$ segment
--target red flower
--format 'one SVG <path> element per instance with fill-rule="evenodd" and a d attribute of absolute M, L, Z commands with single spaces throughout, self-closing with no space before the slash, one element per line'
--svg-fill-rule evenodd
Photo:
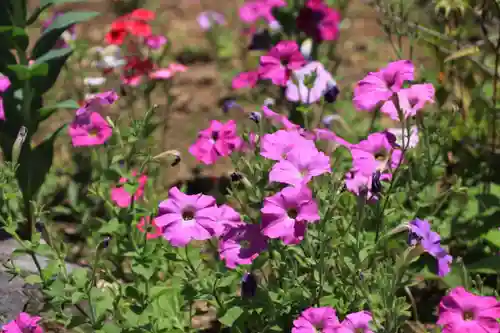
<path fill-rule="evenodd" d="M 150 219 L 149 217 L 145 217 L 147 218 L 142 218 L 137 226 L 138 230 L 142 232 L 142 233 L 147 232 L 146 237 L 146 239 L 154 239 L 159 237 L 162 236 L 162 229 L 156 225 L 156 221 L 153 218 L 151 223 L 149 223 Z M 146 231 L 145 227 L 147 221 L 148 222 L 147 229 Z"/>
<path fill-rule="evenodd" d="M 120 45 L 123 44 L 124 40 L 128 34 L 125 21 L 121 20 L 116 20 L 111 24 L 111 28 L 109 32 L 106 34 L 105 38 L 107 43 L 110 44 Z"/>
<path fill-rule="evenodd" d="M 131 13 L 120 17 L 113 22 L 111 26 L 111 30 L 106 34 L 106 41 L 110 44 L 122 45 L 128 34 L 141 37 L 147 37 L 153 34 L 150 24 L 148 22 L 155 19 L 156 14 L 154 12 L 144 9 L 137 9 Z"/>
<path fill-rule="evenodd" d="M 334 40 L 338 38 L 340 18 L 340 14 L 335 10 L 329 7 L 321 0 L 308 0 L 305 6 L 300 11 L 296 21 L 297 26 L 299 30 L 303 31 L 317 42 Z"/>
<path fill-rule="evenodd" d="M 124 67 L 124 73 L 122 78 L 122 82 L 126 85 L 134 86 L 138 86 L 141 82 L 143 76 L 147 75 L 154 69 L 154 65 L 150 59 L 140 59 L 138 56 L 126 57 L 127 64 Z"/>

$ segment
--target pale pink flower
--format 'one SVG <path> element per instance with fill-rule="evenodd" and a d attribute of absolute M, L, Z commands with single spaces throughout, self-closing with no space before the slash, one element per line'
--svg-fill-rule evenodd
<path fill-rule="evenodd" d="M 273 166 L 269 174 L 269 182 L 278 182 L 298 187 L 309 182 L 314 177 L 331 172 L 330 160 L 328 156 L 314 148 L 299 146 L 294 148 L 286 154 L 286 158 L 281 160 Z"/>
<path fill-rule="evenodd" d="M 129 180 L 124 177 L 120 178 L 119 183 L 117 187 L 112 188 L 111 193 L 111 200 L 119 207 L 124 208 L 129 207 L 132 202 L 132 197 L 136 201 L 142 197 L 144 193 L 144 189 L 148 179 L 147 175 L 143 174 L 135 179 L 138 185 L 135 193 L 132 194 L 126 191 L 125 185 Z M 135 178 L 137 175 L 137 171 L 133 171 L 131 175 Z"/>
<path fill-rule="evenodd" d="M 22 312 L 18 314 L 15 320 L 13 320 L 2 326 L 2 333 L 43 333 L 43 329 L 39 325 L 38 323 L 41 319 L 41 317 L 35 316 L 30 316 L 28 313 Z"/>
<path fill-rule="evenodd" d="M 267 239 L 261 234 L 260 225 L 242 223 L 231 228 L 225 233 L 219 241 L 219 254 L 221 259 L 225 261 L 228 268 L 233 269 L 237 267 L 237 265 L 246 265 L 251 264 L 254 259 L 258 257 L 259 254 L 267 248 Z"/>
<path fill-rule="evenodd" d="M 200 161 L 206 164 L 213 164 L 220 156 L 228 156 L 234 151 L 240 149 L 243 142 L 241 138 L 237 136 L 236 129 L 236 123 L 232 120 L 231 120 L 224 124 L 218 121 L 212 120 L 209 128 L 199 132 L 197 141 L 189 148 L 189 152 Z"/>
<path fill-rule="evenodd" d="M 266 158 L 277 161 L 284 159 L 291 150 L 300 147 L 304 149 L 316 149 L 314 142 L 305 138 L 297 131 L 292 131 L 280 130 L 270 134 L 265 134 L 261 140 L 261 148 L 260 155 Z"/>
<path fill-rule="evenodd" d="M 77 115 L 71 124 L 68 131 L 72 141 L 73 146 L 77 147 L 82 146 L 92 146 L 104 144 L 112 135 L 112 128 L 104 118 L 98 112 L 92 112 L 88 114 Z"/>
<path fill-rule="evenodd" d="M 271 110 L 267 105 L 263 105 L 262 108 L 263 113 L 265 117 L 266 118 L 270 120 L 273 125 L 277 126 L 281 126 L 288 131 L 292 131 L 299 130 L 300 126 L 290 121 L 287 116 L 277 113 Z"/>
<path fill-rule="evenodd" d="M 285 41 L 281 41 L 268 52 L 268 54 L 260 57 L 260 61 L 259 74 L 261 78 L 271 80 L 274 85 L 285 86 L 290 77 L 291 72 L 300 68 L 307 62 L 300 51 L 298 44 L 294 41 L 286 40 Z"/>
<path fill-rule="evenodd" d="M 442 333 L 496 333 L 500 332 L 500 325 L 498 321 L 500 318 L 500 303 L 495 297 L 489 296 L 479 296 L 469 292 L 460 286 L 455 288 L 447 295 L 442 298 L 439 307 L 439 317 L 437 324 L 443 327 Z"/>
<path fill-rule="evenodd" d="M 340 324 L 334 309 L 330 307 L 321 307 L 317 308 L 309 308 L 301 313 L 300 317 L 293 321 L 292 333 L 336 333 L 337 328 L 340 328 Z"/>
<path fill-rule="evenodd" d="M 332 76 L 319 61 L 314 61 L 307 64 L 303 67 L 293 71 L 290 78 L 286 84 L 286 89 L 285 94 L 287 99 L 292 102 L 300 102 L 306 104 L 311 104 L 320 101 L 323 96 L 324 96 L 331 86 L 336 85 L 336 83 Z"/>
<path fill-rule="evenodd" d="M 394 93 L 396 93 L 402 88 L 404 81 L 410 81 L 414 79 L 414 67 L 410 60 L 400 60 L 389 64 L 377 72 L 370 72 L 365 78 L 358 82 L 354 90 L 354 96 L 353 103 L 358 110 L 371 111 L 375 109 L 379 104 L 390 100 Z"/>
<path fill-rule="evenodd" d="M 263 208 L 261 209 L 263 226 L 262 233 L 271 239 L 279 238 L 286 244 L 299 244 L 304 237 L 307 223 L 316 223 L 320 218 L 318 211 L 318 207 L 312 196 L 311 190 L 306 187 L 286 187 L 275 195 L 265 198 Z"/>
<path fill-rule="evenodd" d="M 426 103 L 434 103 L 435 90 L 433 84 L 415 84 L 406 89 L 402 89 L 396 94 L 400 110 L 405 119 L 415 116 L 419 110 L 420 110 L 424 107 Z M 393 101 L 389 100 L 381 106 L 381 111 L 389 116 L 394 120 L 400 120 L 398 111 Z"/>
<path fill-rule="evenodd" d="M 372 317 L 371 312 L 363 311 L 352 313 L 347 315 L 341 324 L 341 328 L 334 333 L 374 333 L 370 327 L 370 322 L 372 321 Z"/>
<path fill-rule="evenodd" d="M 2 93 L 4 92 L 10 87 L 11 83 L 8 77 L 6 76 L 0 76 L 0 93 Z M 1 95 L 0 98 L 0 120 L 5 120 L 5 114 L 3 101 L 3 97 Z"/>
<path fill-rule="evenodd" d="M 210 212 L 204 211 L 215 206 L 215 198 L 201 194 L 193 195 L 188 195 L 181 192 L 177 187 L 173 187 L 169 191 L 168 199 L 159 203 L 159 216 L 155 218 L 157 226 L 163 228 L 163 237 L 170 242 L 172 246 L 181 247 L 186 245 L 193 240 L 199 240 L 197 241 L 207 240 L 218 234 L 223 226 L 215 223 L 210 218 Z"/>
<path fill-rule="evenodd" d="M 181 64 L 172 63 L 166 68 L 162 68 L 155 70 L 148 75 L 152 79 L 168 79 L 174 76 L 175 74 L 185 72 L 189 69 L 185 66 Z"/>

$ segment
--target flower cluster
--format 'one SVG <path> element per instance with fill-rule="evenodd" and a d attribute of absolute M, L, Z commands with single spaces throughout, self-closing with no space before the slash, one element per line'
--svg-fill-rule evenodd
<path fill-rule="evenodd" d="M 41 327 L 38 323 L 41 319 L 41 317 L 35 316 L 31 316 L 27 313 L 21 312 L 15 319 L 6 324 L 2 326 L 2 333 L 23 333 L 27 332 L 32 333 L 43 333 L 43 329 Z"/>
<path fill-rule="evenodd" d="M 336 311 L 330 307 L 320 307 L 318 308 L 309 308 L 302 312 L 299 318 L 295 319 L 293 323 L 292 333 L 313 333 L 317 332 L 330 333 L 373 333 L 370 326 L 372 319 L 371 313 L 364 311 L 348 314 L 343 321 L 340 321 L 337 316 Z"/>

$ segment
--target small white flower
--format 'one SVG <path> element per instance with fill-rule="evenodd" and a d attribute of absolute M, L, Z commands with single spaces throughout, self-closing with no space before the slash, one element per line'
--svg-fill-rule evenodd
<path fill-rule="evenodd" d="M 106 82 L 106 78 L 102 77 L 85 77 L 83 81 L 86 86 L 94 87 L 99 86 L 105 83 Z"/>
<path fill-rule="evenodd" d="M 407 148 L 412 148 L 416 147 L 419 141 L 418 129 L 416 126 L 412 126 L 411 128 L 410 126 L 410 131 L 409 136 L 405 129 L 405 138 L 404 143 Z M 403 132 L 401 128 L 391 128 L 387 130 L 394 135 L 395 135 L 397 144 L 402 147 L 403 143 Z"/>

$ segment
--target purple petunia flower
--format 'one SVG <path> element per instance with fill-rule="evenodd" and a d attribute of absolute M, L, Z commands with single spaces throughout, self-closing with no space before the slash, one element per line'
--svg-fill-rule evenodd
<path fill-rule="evenodd" d="M 335 311 L 332 307 L 320 307 L 318 308 L 309 308 L 302 312 L 299 318 L 293 321 L 292 333 L 336 333 L 339 328 L 341 327 Z"/>
<path fill-rule="evenodd" d="M 280 130 L 270 134 L 264 135 L 261 141 L 261 150 L 260 154 L 264 157 L 272 160 L 279 161 L 285 158 L 289 152 L 293 149 L 300 147 L 304 149 L 316 149 L 313 141 L 305 139 L 298 131 L 292 131 Z"/>
<path fill-rule="evenodd" d="M 205 31 L 209 30 L 213 27 L 214 23 L 216 25 L 225 25 L 226 21 L 224 15 L 220 13 L 213 11 L 207 11 L 200 13 L 197 18 L 198 23 L 201 29 Z"/>
<path fill-rule="evenodd" d="M 342 322 L 341 327 L 334 333 L 374 333 L 370 328 L 370 322 L 372 321 L 372 317 L 371 312 L 363 311 L 348 314 Z"/>
<path fill-rule="evenodd" d="M 230 228 L 222 237 L 219 242 L 219 255 L 221 259 L 225 261 L 228 268 L 233 269 L 240 265 L 251 264 L 254 259 L 258 257 L 259 254 L 267 248 L 267 239 L 262 235 L 261 230 L 259 225 L 241 223 L 240 225 Z"/>
<path fill-rule="evenodd" d="M 317 222 L 320 218 L 318 211 L 318 207 L 312 196 L 311 190 L 306 187 L 287 187 L 276 194 L 272 196 L 265 198 L 262 210 L 261 208 L 263 228 L 262 233 L 271 239 L 279 238 L 286 244 L 299 244 L 305 235 L 306 224 Z"/>

